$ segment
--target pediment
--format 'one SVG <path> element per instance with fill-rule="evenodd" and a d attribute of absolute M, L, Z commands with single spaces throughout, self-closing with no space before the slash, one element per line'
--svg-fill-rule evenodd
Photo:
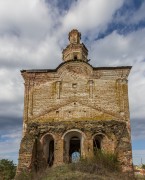
<path fill-rule="evenodd" d="M 57 71 L 57 73 L 60 78 L 67 77 L 69 77 L 67 76 L 74 78 L 72 79 L 76 79 L 78 77 L 84 78 L 89 77 L 93 75 L 93 68 L 91 67 L 92 66 L 84 62 L 78 61 L 71 61 L 69 62 L 68 62 L 62 65 Z"/>
<path fill-rule="evenodd" d="M 37 119 L 37 120 L 41 119 L 42 121 L 55 120 L 63 121 L 74 120 L 107 120 L 118 119 L 118 117 L 114 116 L 111 114 L 106 112 L 100 108 L 96 108 L 88 106 L 89 105 L 84 105 L 78 102 L 74 102 L 76 101 L 60 106 L 53 107 L 47 111 L 44 112 L 40 114 L 33 118 L 33 119 Z"/>

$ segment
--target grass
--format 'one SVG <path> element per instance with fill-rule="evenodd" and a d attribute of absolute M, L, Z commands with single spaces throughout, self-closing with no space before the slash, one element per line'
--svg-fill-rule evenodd
<path fill-rule="evenodd" d="M 133 177 L 130 178 L 130 177 L 121 173 L 119 163 L 116 155 L 110 153 L 106 153 L 101 151 L 96 151 L 96 153 L 94 157 L 87 159 L 82 159 L 78 162 L 76 163 L 72 163 L 57 167 L 53 168 L 49 168 L 45 173 L 45 175 L 40 179 L 43 180 L 79 180 L 87 180 L 91 179 L 98 180 L 122 180 L 122 176 L 123 178 L 123 180 L 126 180 L 133 179 Z"/>
<path fill-rule="evenodd" d="M 117 159 L 116 155 L 102 152 L 100 151 L 96 151 L 96 153 L 94 157 L 87 159 L 81 159 L 79 162 L 75 163 L 71 163 L 63 165 L 56 167 L 49 168 L 42 174 L 38 174 L 35 176 L 26 173 L 21 175 L 17 180 L 65 180 L 132 180 L 135 178 L 131 177 L 130 177 L 126 174 L 121 173 L 119 166 L 119 163 Z"/>

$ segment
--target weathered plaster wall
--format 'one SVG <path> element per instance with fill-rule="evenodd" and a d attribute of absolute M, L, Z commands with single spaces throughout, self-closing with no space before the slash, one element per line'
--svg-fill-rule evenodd
<path fill-rule="evenodd" d="M 46 73 L 36 72 L 34 73 L 24 72 L 23 75 L 26 81 L 25 108 L 25 120 L 30 122 L 31 121 L 65 120 L 82 119 L 112 119 L 129 120 L 128 103 L 127 81 L 126 77 L 127 77 L 130 69 L 113 69 L 95 70 L 89 65 L 83 62 L 77 62 L 68 62 L 61 67 L 57 72 L 49 73 L 51 72 Z"/>

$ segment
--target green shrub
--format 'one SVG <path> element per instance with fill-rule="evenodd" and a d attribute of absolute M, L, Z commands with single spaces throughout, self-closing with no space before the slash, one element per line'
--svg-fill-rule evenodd
<path fill-rule="evenodd" d="M 142 169 L 145 169 L 145 164 L 142 164 Z"/>
<path fill-rule="evenodd" d="M 32 175 L 33 174 L 26 171 L 23 171 L 19 174 L 18 174 L 15 180 L 32 180 L 33 179 Z"/>
<path fill-rule="evenodd" d="M 126 174 L 122 173 L 119 168 L 119 163 L 115 154 L 107 153 L 101 151 L 97 151 L 93 157 L 91 158 L 83 158 L 79 161 L 75 163 L 71 163 L 63 165 L 56 167 L 49 168 L 47 169 L 45 174 L 39 179 L 44 180 L 74 180 L 81 179 L 79 180 L 87 179 L 108 180 L 122 180 L 122 176 L 123 178 L 123 180 L 133 180 L 134 178 L 135 177 L 130 177 Z"/>
<path fill-rule="evenodd" d="M 0 162 L 0 178 L 3 180 L 9 180 L 14 179 L 16 171 L 16 165 L 13 163 L 14 162 L 6 159 L 1 159 Z"/>
<path fill-rule="evenodd" d="M 70 167 L 72 171 L 77 171 L 75 170 L 91 173 L 103 174 L 107 171 L 112 172 L 119 171 L 119 163 L 117 159 L 117 156 L 115 154 L 107 153 L 106 153 L 102 151 L 96 151 L 95 155 L 91 158 L 86 158 L 82 159 L 77 163 L 72 163 L 68 166 Z"/>
<path fill-rule="evenodd" d="M 94 157 L 94 162 L 95 160 L 97 164 L 98 163 L 102 165 L 104 167 L 111 171 L 118 171 L 119 169 L 119 162 L 117 158 L 117 155 L 112 153 L 105 152 L 100 150 L 97 150 Z"/>
<path fill-rule="evenodd" d="M 29 173 L 29 175 L 25 172 L 24 174 L 22 173 L 18 180 L 64 180 L 91 179 L 104 180 L 102 179 L 121 180 L 123 176 L 123 180 L 131 180 L 135 179 L 132 177 L 128 177 L 128 175 L 121 173 L 120 169 L 119 168 L 119 163 L 115 154 L 107 153 L 102 151 L 98 151 L 98 149 L 95 154 L 92 158 L 81 158 L 79 162 L 66 164 L 60 166 L 48 168 L 47 167 L 46 171 L 41 174 L 38 173 L 34 176 L 32 177 Z"/>

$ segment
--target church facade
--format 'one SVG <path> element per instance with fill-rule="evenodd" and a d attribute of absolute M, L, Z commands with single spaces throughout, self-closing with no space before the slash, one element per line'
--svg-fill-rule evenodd
<path fill-rule="evenodd" d="M 24 108 L 23 131 L 23 139 L 22 137 L 19 153 L 19 161 L 17 170 L 17 174 L 27 168 L 30 171 L 40 171 L 49 166 L 56 166 L 65 163 L 73 162 L 73 156 L 76 151 L 80 158 L 81 157 L 89 158 L 93 156 L 96 149 L 102 150 L 106 152 L 117 154 L 123 172 L 132 172 L 132 153 L 130 131 L 129 102 L 128 104 L 128 81 L 127 79 L 131 69 L 131 66 L 117 67 L 94 67 L 89 64 L 88 57 L 88 51 L 84 44 L 80 42 L 81 38 L 81 34 L 75 29 L 69 33 L 69 45 L 62 51 L 63 58 L 63 62 L 55 69 L 23 70 L 21 72 L 25 82 Z"/>

